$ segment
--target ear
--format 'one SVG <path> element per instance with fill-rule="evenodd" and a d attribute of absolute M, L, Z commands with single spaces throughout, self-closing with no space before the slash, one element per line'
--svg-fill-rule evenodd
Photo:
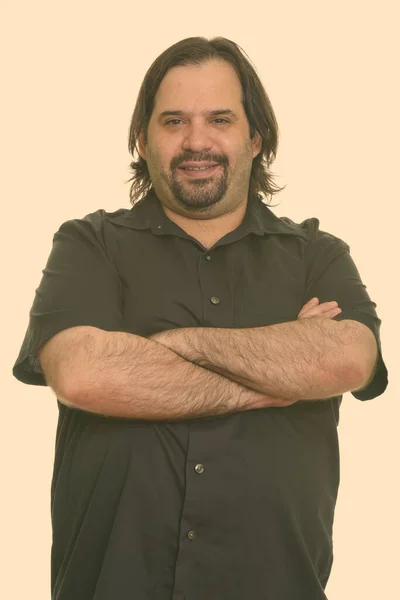
<path fill-rule="evenodd" d="M 256 131 L 254 135 L 252 140 L 253 152 L 253 158 L 254 158 L 258 155 L 261 150 L 262 146 L 262 141 L 261 137 L 257 131 Z"/>
<path fill-rule="evenodd" d="M 146 160 L 146 147 L 144 139 L 144 132 L 141 132 L 138 137 L 137 139 L 138 151 L 140 156 L 145 160 Z"/>

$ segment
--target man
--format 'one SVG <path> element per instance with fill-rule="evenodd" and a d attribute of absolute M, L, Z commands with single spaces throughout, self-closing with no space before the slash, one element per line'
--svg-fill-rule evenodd
<path fill-rule="evenodd" d="M 108 213 L 103 210 L 61 224 L 31 309 L 28 329 L 13 372 L 24 383 L 50 386 L 58 398 L 59 417 L 52 488 L 52 600 L 322 600 L 333 562 L 332 527 L 339 480 L 337 427 L 342 393 L 350 391 L 356 399 L 367 400 L 384 393 L 388 376 L 381 352 L 378 317 L 344 241 L 320 229 L 316 217 L 297 224 L 287 218 L 277 218 L 261 199 L 278 191 L 268 170 L 276 153 L 278 133 L 274 112 L 257 74 L 237 45 L 226 39 L 187 38 L 168 49 L 151 65 L 140 90 L 130 129 L 130 150 L 138 149 L 138 160 L 132 164 L 131 208 Z"/>

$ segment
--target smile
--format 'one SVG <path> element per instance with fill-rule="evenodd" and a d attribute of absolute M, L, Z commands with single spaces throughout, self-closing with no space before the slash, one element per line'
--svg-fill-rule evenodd
<path fill-rule="evenodd" d="M 220 166 L 219 164 L 207 167 L 184 167 L 186 168 L 179 167 L 178 170 L 183 173 L 187 176 L 193 178 L 199 178 L 212 175 Z"/>

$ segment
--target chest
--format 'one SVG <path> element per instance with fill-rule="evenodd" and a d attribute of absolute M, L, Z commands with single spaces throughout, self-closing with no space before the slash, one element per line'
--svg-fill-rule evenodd
<path fill-rule="evenodd" d="M 208 252 L 192 241 L 157 238 L 147 254 L 142 246 L 140 251 L 133 247 L 121 252 L 117 265 L 122 285 L 122 310 L 124 331 L 146 336 L 162 330 L 189 327 L 214 327 L 241 328 L 258 327 L 297 319 L 298 314 L 303 304 L 305 285 L 305 266 L 301 253 L 291 252 L 274 244 L 260 243 L 256 246 L 247 244 L 229 244 L 217 246 Z M 210 238 L 199 240 L 205 248 L 214 246 L 215 241 Z"/>

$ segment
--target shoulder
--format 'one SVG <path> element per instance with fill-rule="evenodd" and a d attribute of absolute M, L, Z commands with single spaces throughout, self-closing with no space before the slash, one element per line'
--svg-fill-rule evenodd
<path fill-rule="evenodd" d="M 71 218 L 61 223 L 61 227 L 67 224 L 76 224 L 85 223 L 90 226 L 94 229 L 98 229 L 102 228 L 106 224 L 111 223 L 111 220 L 115 217 L 125 216 L 130 209 L 122 208 L 112 212 L 109 212 L 104 209 L 99 209 L 87 214 L 82 217 Z"/>
<path fill-rule="evenodd" d="M 342 239 L 333 233 L 320 228 L 320 220 L 314 216 L 306 219 L 301 222 L 297 223 L 287 217 L 281 217 L 280 219 L 286 224 L 294 228 L 298 228 L 305 236 L 307 240 L 310 251 L 339 250 L 349 250 L 348 244 Z"/>
<path fill-rule="evenodd" d="M 56 244 L 59 249 L 70 252 L 72 247 L 77 249 L 100 252 L 107 255 L 111 259 L 117 255 L 119 251 L 119 241 L 117 229 L 118 229 L 110 219 L 115 216 L 125 215 L 127 209 L 120 209 L 113 212 L 109 212 L 103 209 L 99 209 L 80 217 L 73 218 L 62 222 L 53 238 L 53 244 Z"/>
<path fill-rule="evenodd" d="M 123 216 L 128 212 L 128 209 L 121 208 L 113 212 L 109 212 L 103 209 L 99 209 L 80 217 L 73 218 L 63 221 L 59 227 L 59 232 L 63 232 L 67 231 L 73 233 L 85 235 L 91 234 L 97 237 L 104 237 L 106 231 L 113 228 L 112 218 Z"/>

